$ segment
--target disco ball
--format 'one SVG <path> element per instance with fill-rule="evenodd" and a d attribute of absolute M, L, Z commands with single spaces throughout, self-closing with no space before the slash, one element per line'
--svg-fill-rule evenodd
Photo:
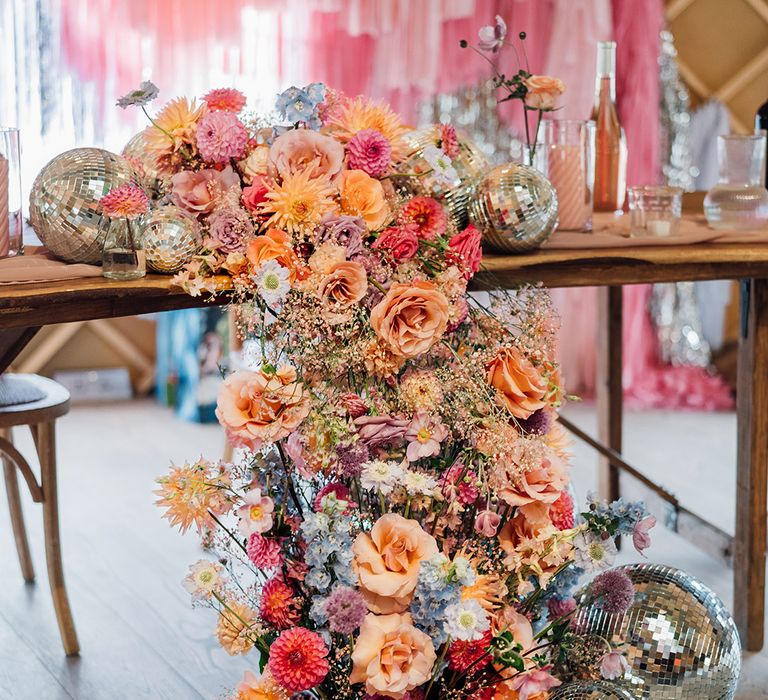
<path fill-rule="evenodd" d="M 621 567 L 633 582 L 637 593 L 634 604 L 625 615 L 610 615 L 588 603 L 588 586 L 579 596 L 582 607 L 573 620 L 574 629 L 579 633 L 598 635 L 623 650 L 630 667 L 623 678 L 616 681 L 639 699 L 658 700 L 729 700 L 734 697 L 741 666 L 741 645 L 734 621 L 722 602 L 712 591 L 696 579 L 673 567 L 650 564 L 635 564 Z"/>
<path fill-rule="evenodd" d="M 476 227 L 483 232 L 483 241 L 504 252 L 518 253 L 537 248 L 549 238 L 555 229 L 558 213 L 557 195 L 550 182 L 538 171 L 531 167 L 513 163 L 508 163 L 493 168 L 479 184 L 469 207 L 470 218 Z"/>
<path fill-rule="evenodd" d="M 136 174 L 132 166 L 123 157 L 99 148 L 77 148 L 58 155 L 43 167 L 33 183 L 30 195 L 30 222 L 41 242 L 56 256 L 68 262 L 101 264 L 103 244 L 107 229 L 108 218 L 102 217 L 99 200 L 112 189 L 136 180 Z"/>
<path fill-rule="evenodd" d="M 175 273 L 191 260 L 197 249 L 200 237 L 200 225 L 196 219 L 177 206 L 168 204 L 153 210 L 145 219 L 143 234 L 143 242 L 148 267 L 156 272 L 165 273 Z"/>
<path fill-rule="evenodd" d="M 407 195 L 414 196 L 420 195 L 433 197 L 445 206 L 453 222 L 460 231 L 469 224 L 469 214 L 468 209 L 474 189 L 489 167 L 489 163 L 485 155 L 464 135 L 458 133 L 459 155 L 452 159 L 452 164 L 457 176 L 448 182 L 436 175 L 428 161 L 424 158 L 423 151 L 427 146 L 436 145 L 439 138 L 437 127 L 433 126 L 428 128 L 415 130 L 406 134 L 405 138 L 410 154 L 398 167 L 400 173 L 426 173 L 415 176 L 395 178 L 397 186 Z"/>
<path fill-rule="evenodd" d="M 147 145 L 146 136 L 148 131 L 155 127 L 148 127 L 131 138 L 122 150 L 122 156 L 128 160 L 135 169 L 143 187 L 156 198 L 162 193 L 162 181 L 158 170 L 156 158 Z"/>
<path fill-rule="evenodd" d="M 548 700 L 636 700 L 636 697 L 624 689 L 614 683 L 606 681 L 580 681 L 556 687 L 549 693 Z"/>

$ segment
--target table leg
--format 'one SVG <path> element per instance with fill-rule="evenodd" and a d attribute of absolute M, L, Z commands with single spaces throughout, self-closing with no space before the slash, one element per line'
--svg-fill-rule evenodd
<path fill-rule="evenodd" d="M 622 388 L 622 286 L 598 288 L 597 374 L 596 381 L 596 393 L 598 412 L 598 429 L 599 441 L 621 454 L 622 448 L 623 393 Z M 619 479 L 619 470 L 606 457 L 599 457 L 599 492 L 602 497 L 612 501 L 620 496 Z"/>
<path fill-rule="evenodd" d="M 741 283 L 742 313 L 739 345 L 737 396 L 738 426 L 736 516 L 736 526 L 734 554 L 734 615 L 744 648 L 750 651 L 758 651 L 763 647 L 764 637 L 767 497 L 768 483 L 768 279 L 752 279 Z"/>

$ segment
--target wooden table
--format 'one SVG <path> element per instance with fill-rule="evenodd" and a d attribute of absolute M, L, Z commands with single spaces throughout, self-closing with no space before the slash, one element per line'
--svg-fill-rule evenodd
<path fill-rule="evenodd" d="M 739 362 L 736 534 L 733 538 L 705 522 L 671 497 L 667 499 L 675 508 L 677 529 L 684 530 L 708 551 L 734 563 L 734 613 L 746 650 L 759 650 L 763 645 L 763 624 L 765 607 L 766 513 L 768 459 L 768 245 L 708 244 L 688 246 L 668 246 L 610 249 L 544 250 L 518 256 L 488 255 L 484 258 L 485 270 L 475 278 L 476 289 L 510 287 L 523 282 L 542 282 L 549 287 L 599 286 L 598 391 L 599 432 L 602 443 L 601 490 L 607 498 L 618 495 L 618 468 L 625 468 L 647 485 L 653 484 L 620 456 L 622 441 L 622 284 L 724 279 L 742 279 L 742 311 Z M 5 369 L 42 325 L 202 306 L 206 298 L 193 298 L 169 287 L 169 278 L 150 274 L 145 279 L 131 282 L 112 282 L 97 278 L 32 285 L 0 286 L 0 371 Z"/>

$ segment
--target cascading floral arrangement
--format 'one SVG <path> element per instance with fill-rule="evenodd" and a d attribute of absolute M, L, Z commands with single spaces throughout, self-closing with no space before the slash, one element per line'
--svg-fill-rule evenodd
<path fill-rule="evenodd" d="M 316 85 L 286 90 L 277 100 L 281 124 L 269 129 L 239 116 L 246 100 L 235 90 L 214 90 L 199 103 L 173 100 L 155 118 L 146 136 L 169 199 L 199 218 L 205 231 L 204 252 L 175 279 L 191 293 L 217 290 L 222 273 L 241 308 L 242 331 L 258 347 L 258 367 L 235 371 L 224 380 L 216 414 L 240 454 L 233 465 L 202 460 L 175 466 L 158 481 L 158 503 L 174 526 L 199 530 L 211 555 L 192 566 L 184 582 L 195 603 L 218 611 L 217 638 L 229 654 L 259 653 L 235 693 L 236 698 L 286 698 L 300 693 L 319 698 L 456 698 L 542 700 L 550 689 L 573 677 L 616 677 L 626 662 L 618 649 L 586 643 L 569 623 L 578 605 L 571 591 L 581 573 L 610 567 L 618 534 L 632 534 L 639 550 L 646 548 L 651 521 L 641 504 L 592 502 L 580 519 L 568 490 L 567 441 L 556 414 L 563 396 L 555 356 L 557 324 L 545 290 L 529 287 L 482 297 L 466 290 L 481 264 L 481 234 L 471 226 L 459 231 L 437 199 L 402 193 L 392 175 L 408 156 L 405 125 L 387 106 L 364 97 L 349 98 Z M 634 597 L 631 581 L 620 571 L 605 571 L 594 581 L 588 601 L 614 613 L 627 609 Z M 459 140 L 451 126 L 438 124 L 429 158 L 435 172 L 449 179 Z M 121 102 L 142 105 L 157 91 L 147 84 Z"/>

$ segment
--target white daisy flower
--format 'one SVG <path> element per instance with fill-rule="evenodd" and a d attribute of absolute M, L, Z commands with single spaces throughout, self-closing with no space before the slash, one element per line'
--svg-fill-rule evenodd
<path fill-rule="evenodd" d="M 423 158 L 427 161 L 434 171 L 435 175 L 443 184 L 452 185 L 456 180 L 458 176 L 450 158 L 445 154 L 443 150 L 434 145 L 430 145 L 423 148 L 422 152 Z"/>
<path fill-rule="evenodd" d="M 414 471 L 405 471 L 404 480 L 404 484 L 407 494 L 411 496 L 432 496 L 438 484 L 436 479 L 422 472 Z"/>
<path fill-rule="evenodd" d="M 617 551 L 613 538 L 608 537 L 604 539 L 599 535 L 589 532 L 581 532 L 572 540 L 575 548 L 575 564 L 587 572 L 599 571 L 612 567 Z"/>
<path fill-rule="evenodd" d="M 482 638 L 484 632 L 490 628 L 490 623 L 486 612 L 476 599 L 468 599 L 447 607 L 445 612 L 446 618 L 444 625 L 444 630 L 453 640 L 476 641 Z"/>
<path fill-rule="evenodd" d="M 252 277 L 253 280 L 256 285 L 260 295 L 269 306 L 278 306 L 285 298 L 290 290 L 289 273 L 288 269 L 280 265 L 275 259 L 268 260 L 261 264 Z"/>
<path fill-rule="evenodd" d="M 222 585 L 224 578 L 222 574 L 223 568 L 220 564 L 207 560 L 200 560 L 189 568 L 189 573 L 182 582 L 183 586 L 192 596 L 196 600 L 204 600 L 210 598 L 213 593 Z"/>
<path fill-rule="evenodd" d="M 393 461 L 373 460 L 362 465 L 361 484 L 364 489 L 378 491 L 384 495 L 388 495 L 400 481 L 403 476 L 403 470 L 399 463 Z"/>

